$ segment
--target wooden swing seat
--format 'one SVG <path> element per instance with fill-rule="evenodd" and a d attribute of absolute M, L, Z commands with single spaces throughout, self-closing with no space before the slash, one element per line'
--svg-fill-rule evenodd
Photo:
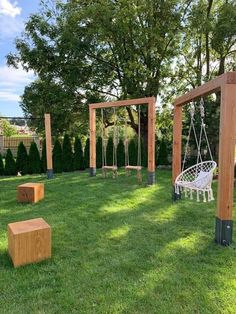
<path fill-rule="evenodd" d="M 134 170 L 141 171 L 142 170 L 142 166 L 135 166 L 129 165 L 124 168 L 127 170 Z"/>
<path fill-rule="evenodd" d="M 116 166 L 103 166 L 102 169 L 107 170 L 111 170 L 115 171 L 119 168 Z"/>

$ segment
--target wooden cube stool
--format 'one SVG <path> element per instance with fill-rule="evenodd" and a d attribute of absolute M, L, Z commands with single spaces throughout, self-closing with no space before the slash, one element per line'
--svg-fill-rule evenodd
<path fill-rule="evenodd" d="M 27 264 L 32 263 L 38 262 L 51 257 L 51 227 L 41 218 L 17 222 L 8 224 L 8 252 L 12 260 L 14 267 L 16 267 Z"/>
<path fill-rule="evenodd" d="M 44 184 L 42 183 L 27 183 L 25 184 L 19 185 L 17 188 L 17 199 L 19 202 L 36 203 L 44 198 Z"/>

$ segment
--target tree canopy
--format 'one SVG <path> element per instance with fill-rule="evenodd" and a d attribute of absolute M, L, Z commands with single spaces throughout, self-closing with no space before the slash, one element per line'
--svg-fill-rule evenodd
<path fill-rule="evenodd" d="M 236 17 L 236 5 L 234 0 L 132 0 L 128 1 L 98 0 L 75 0 L 64 3 L 59 1 L 53 2 L 42 1 L 40 12 L 30 16 L 26 24 L 22 37 L 16 39 L 16 53 L 8 53 L 8 64 L 17 67 L 21 64 L 25 70 L 34 70 L 37 76 L 36 80 L 24 89 L 21 105 L 26 115 L 33 116 L 42 116 L 45 111 L 53 114 L 53 131 L 57 133 L 70 132 L 87 134 L 88 126 L 88 103 L 92 102 L 150 96 L 159 96 L 162 107 L 168 107 L 176 96 L 226 71 L 235 69 Z M 127 108 L 131 127 L 137 129 L 132 108 Z M 147 107 L 143 106 L 141 113 L 141 122 L 144 126 L 147 122 Z M 143 127 L 142 136 L 146 136 L 146 129 Z"/>

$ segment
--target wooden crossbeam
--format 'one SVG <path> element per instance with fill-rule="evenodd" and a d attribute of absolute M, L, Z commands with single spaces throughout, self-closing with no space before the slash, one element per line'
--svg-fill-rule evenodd
<path fill-rule="evenodd" d="M 177 106 L 181 106 L 186 104 L 199 98 L 199 97 L 203 97 L 216 92 L 219 91 L 224 84 L 236 84 L 236 72 L 227 72 L 218 77 L 187 93 L 177 98 L 173 103 Z"/>

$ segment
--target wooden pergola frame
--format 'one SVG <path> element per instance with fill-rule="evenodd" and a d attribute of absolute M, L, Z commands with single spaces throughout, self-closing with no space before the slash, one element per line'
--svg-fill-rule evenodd
<path fill-rule="evenodd" d="M 173 140 L 172 182 L 174 186 L 176 177 L 180 174 L 181 170 L 182 136 L 182 107 L 190 102 L 207 95 L 217 92 L 221 92 L 220 121 L 219 144 L 219 156 L 218 167 L 219 169 L 216 219 L 215 238 L 216 242 L 225 245 L 232 243 L 232 230 L 233 226 L 232 215 L 233 207 L 234 185 L 234 174 L 236 127 L 236 72 L 228 72 L 214 79 L 176 99 L 174 103 L 174 117 Z"/>
<path fill-rule="evenodd" d="M 123 107 L 135 105 L 148 105 L 148 184 L 152 186 L 155 182 L 155 123 L 156 119 L 155 104 L 156 101 L 154 97 L 148 97 L 146 98 L 133 99 L 127 100 L 123 100 L 112 102 L 106 102 L 90 104 L 89 107 L 89 115 L 90 137 L 90 176 L 96 176 L 96 109 L 115 107 Z"/>

